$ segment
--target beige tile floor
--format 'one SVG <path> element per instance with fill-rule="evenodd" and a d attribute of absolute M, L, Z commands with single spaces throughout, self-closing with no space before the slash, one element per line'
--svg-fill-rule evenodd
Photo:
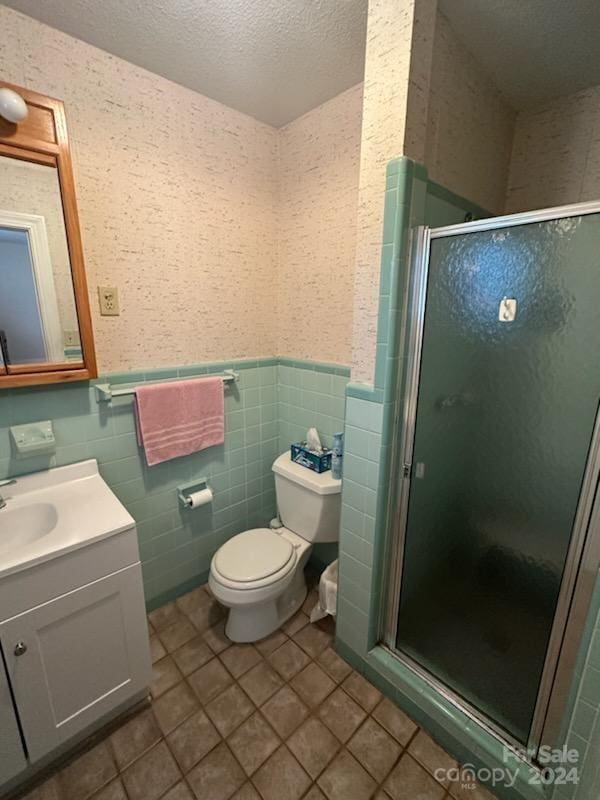
<path fill-rule="evenodd" d="M 278 631 L 255 645 L 233 645 L 224 635 L 224 612 L 204 586 L 149 614 L 153 666 L 152 703 L 27 794 L 27 800 L 261 800 L 489 800 L 492 796 L 480 786 L 472 788 L 435 781 L 435 769 L 455 767 L 455 762 L 425 732 L 334 652 L 331 619 L 312 625 L 307 615 L 317 598 L 311 591 L 301 611 Z"/>

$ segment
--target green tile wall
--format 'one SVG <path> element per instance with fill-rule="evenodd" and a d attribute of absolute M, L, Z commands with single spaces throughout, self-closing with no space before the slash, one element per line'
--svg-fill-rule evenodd
<path fill-rule="evenodd" d="M 132 384 L 157 379 L 214 373 L 230 367 L 239 370 L 240 382 L 225 389 L 226 428 L 225 445 L 148 468 L 136 441 L 131 397 L 114 398 L 112 404 L 98 403 L 92 385 L 80 384 L 11 390 L 0 393 L 0 479 L 96 457 L 104 478 L 137 521 L 147 603 L 152 607 L 206 578 L 213 552 L 227 539 L 246 528 L 267 525 L 277 510 L 271 464 L 307 422 L 320 428 L 326 439 L 340 427 L 348 369 L 334 365 L 261 359 L 205 364 L 104 376 L 97 382 Z M 52 419 L 58 444 L 56 456 L 16 460 L 11 453 L 8 429 L 10 425 Z M 207 476 L 215 494 L 213 504 L 194 511 L 181 509 L 177 497 L 176 485 Z"/>
<path fill-rule="evenodd" d="M 350 371 L 348 367 L 311 361 L 293 361 L 289 359 L 280 359 L 278 368 L 279 412 L 280 425 L 279 429 L 280 447 L 283 452 L 291 443 L 303 440 L 309 427 L 317 427 L 324 445 L 330 446 L 333 434 L 344 430 L 345 398 L 345 390 L 349 379 Z"/>
<path fill-rule="evenodd" d="M 225 363 L 106 376 L 113 383 L 139 383 L 147 380 L 220 372 L 227 367 L 239 368 L 240 382 L 225 389 L 226 433 L 224 445 L 149 468 L 137 445 L 131 397 L 115 398 L 112 404 L 97 403 L 93 388 L 85 384 L 37 389 L 19 389 L 2 394 L 0 400 L 0 475 L 13 475 L 90 458 L 97 458 L 102 475 L 136 520 L 147 602 L 150 606 L 158 604 L 177 587 L 190 585 L 206 577 L 212 554 L 230 536 L 248 527 L 267 524 L 275 510 L 274 485 L 270 466 L 278 451 L 277 362 L 268 360 L 251 362 Z M 16 460 L 10 457 L 7 425 L 50 418 L 53 422 L 58 445 L 56 455 L 51 458 Z M 182 509 L 178 502 L 176 485 L 207 476 L 215 492 L 214 502 L 209 506 L 193 511 Z"/>
<path fill-rule="evenodd" d="M 381 263 L 376 365 L 374 386 L 351 384 L 347 388 L 345 476 L 342 503 L 342 526 L 340 536 L 340 573 L 341 611 L 338 615 L 338 637 L 351 645 L 344 637 L 348 635 L 356 652 L 364 656 L 377 641 L 384 585 L 384 566 L 389 515 L 394 502 L 390 476 L 392 455 L 397 451 L 400 432 L 393 429 L 403 399 L 406 359 L 404 329 L 407 299 L 409 228 L 422 224 L 436 225 L 462 222 L 467 212 L 476 217 L 486 215 L 485 211 L 427 180 L 425 169 L 404 157 L 390 163 L 387 170 Z M 361 525 L 368 534 L 370 561 L 356 565 L 356 525 Z M 372 440 L 366 456 L 364 450 L 365 432 L 378 434 L 380 439 Z M 353 578 L 361 574 L 361 585 L 357 587 Z M 348 479 L 348 461 L 355 480 Z M 361 520 L 356 512 L 362 512 Z"/>
<path fill-rule="evenodd" d="M 311 361 L 300 361 L 280 358 L 278 369 L 279 411 L 279 445 L 281 453 L 287 450 L 291 443 L 303 440 L 309 427 L 316 427 L 324 445 L 330 446 L 333 434 L 344 430 L 345 400 L 345 392 L 351 370 L 344 366 Z M 322 543 L 314 546 L 311 556 L 311 561 L 317 569 L 321 569 L 338 557 L 338 543 Z"/>
<path fill-rule="evenodd" d="M 361 655 L 366 655 L 369 645 L 369 620 L 379 588 L 373 578 L 374 554 L 377 520 L 377 498 L 385 492 L 380 473 L 381 438 L 383 419 L 383 404 L 349 396 L 347 400 L 345 438 L 344 472 L 341 527 L 339 553 L 339 572 L 337 637 Z"/>
<path fill-rule="evenodd" d="M 588 621 L 588 628 L 579 657 L 574 678 L 573 696 L 565 739 L 567 747 L 577 749 L 579 753 L 578 769 L 579 785 L 567 784 L 556 787 L 553 796 L 554 800 L 596 800 L 600 795 L 600 576 L 597 580 Z"/>

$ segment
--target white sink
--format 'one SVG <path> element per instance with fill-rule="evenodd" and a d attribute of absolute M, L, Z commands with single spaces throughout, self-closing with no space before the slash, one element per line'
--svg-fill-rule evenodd
<path fill-rule="evenodd" d="M 135 522 L 101 477 L 95 459 L 49 470 L 18 478 L 15 484 L 3 486 L 0 491 L 7 505 L 0 510 L 0 577 L 29 567 L 96 541 L 132 528 Z"/>
<path fill-rule="evenodd" d="M 56 526 L 58 519 L 57 509 L 53 504 L 44 502 L 35 502 L 31 504 L 5 508 L 0 516 L 0 556 L 13 549 L 25 546 L 51 533 Z"/>

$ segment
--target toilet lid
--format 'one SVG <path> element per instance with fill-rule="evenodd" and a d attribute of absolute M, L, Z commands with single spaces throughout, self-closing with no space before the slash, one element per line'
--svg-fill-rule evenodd
<path fill-rule="evenodd" d="M 249 582 L 263 579 L 281 570 L 291 560 L 294 550 L 293 545 L 281 536 L 266 528 L 259 528 L 246 531 L 233 537 L 224 544 L 215 555 L 215 566 L 217 570 L 223 577 L 236 582 Z"/>

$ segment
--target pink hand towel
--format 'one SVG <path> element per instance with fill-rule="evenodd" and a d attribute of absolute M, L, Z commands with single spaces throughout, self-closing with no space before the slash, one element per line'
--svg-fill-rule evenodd
<path fill-rule="evenodd" d="M 224 402 L 223 381 L 219 376 L 206 378 L 142 385 L 137 388 L 135 394 L 135 409 L 138 443 L 144 447 L 147 462 L 149 466 L 168 460 L 193 453 L 224 442 Z"/>

